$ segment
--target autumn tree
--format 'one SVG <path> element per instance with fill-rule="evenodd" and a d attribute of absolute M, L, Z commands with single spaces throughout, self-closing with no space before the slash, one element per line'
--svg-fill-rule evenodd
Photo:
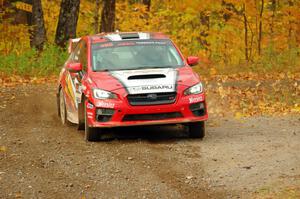
<path fill-rule="evenodd" d="M 30 46 L 35 48 L 39 50 L 43 50 L 43 46 L 46 40 L 46 32 L 44 23 L 43 12 L 42 7 L 41 0 L 33 0 L 32 9 L 32 16 L 31 21 L 32 29 L 30 29 Z"/>
<path fill-rule="evenodd" d="M 147 11 L 150 11 L 151 4 L 151 0 L 129 0 L 130 5 L 131 4 L 140 3 L 145 5 L 147 9 Z"/>
<path fill-rule="evenodd" d="M 262 37 L 263 29 L 262 31 L 263 27 L 262 28 L 263 24 L 263 20 L 264 4 L 264 0 L 260 0 L 259 16 L 259 27 L 258 40 L 257 44 L 258 42 L 258 54 L 261 55 L 261 49 Z"/>
<path fill-rule="evenodd" d="M 148 11 L 150 11 L 151 4 L 151 0 L 142 0 L 142 2 L 145 6 L 146 4 L 147 10 Z"/>
<path fill-rule="evenodd" d="M 113 32 L 115 29 L 115 19 L 116 1 L 114 0 L 103 0 L 103 7 L 101 17 L 101 29 L 100 27 L 101 32 Z"/>
<path fill-rule="evenodd" d="M 100 4 L 100 0 L 96 0 L 95 3 L 94 18 L 94 32 L 97 33 L 98 33 L 99 27 L 99 14 Z"/>
<path fill-rule="evenodd" d="M 61 2 L 59 18 L 57 27 L 56 31 L 55 42 L 58 46 L 65 47 L 67 41 L 71 38 L 75 38 L 76 36 L 76 31 L 78 18 L 80 5 L 80 0 L 62 0 Z"/>

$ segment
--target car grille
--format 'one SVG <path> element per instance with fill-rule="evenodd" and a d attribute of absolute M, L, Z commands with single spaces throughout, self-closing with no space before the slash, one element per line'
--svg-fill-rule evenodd
<path fill-rule="evenodd" d="M 171 119 L 183 117 L 181 113 L 179 112 L 171 112 L 169 113 L 165 113 L 147 114 L 134 114 L 126 115 L 123 117 L 123 121 L 139 121 L 156 120 Z"/>
<path fill-rule="evenodd" d="M 128 95 L 127 98 L 130 104 L 131 105 L 135 106 L 150 105 L 170 104 L 174 103 L 176 99 L 176 92 L 173 92 L 169 93 L 158 93 L 140 94 L 136 94 Z"/>

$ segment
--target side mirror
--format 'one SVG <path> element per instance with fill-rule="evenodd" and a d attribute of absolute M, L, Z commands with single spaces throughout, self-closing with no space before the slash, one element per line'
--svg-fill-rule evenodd
<path fill-rule="evenodd" d="M 187 61 L 188 65 L 193 66 L 197 65 L 199 62 L 199 57 L 195 56 L 189 56 L 188 58 L 187 56 Z"/>
<path fill-rule="evenodd" d="M 66 67 L 66 69 L 72 73 L 76 73 L 82 71 L 82 64 L 80 63 L 68 63 Z"/>

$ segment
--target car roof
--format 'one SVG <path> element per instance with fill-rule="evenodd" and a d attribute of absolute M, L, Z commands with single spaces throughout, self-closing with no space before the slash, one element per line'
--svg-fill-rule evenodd
<path fill-rule="evenodd" d="M 101 33 L 94 35 L 88 37 L 91 39 L 92 43 L 98 43 L 112 41 L 116 41 L 135 40 L 139 40 L 158 39 L 169 39 L 169 37 L 162 33 L 156 32 L 113 32 L 109 33 Z"/>

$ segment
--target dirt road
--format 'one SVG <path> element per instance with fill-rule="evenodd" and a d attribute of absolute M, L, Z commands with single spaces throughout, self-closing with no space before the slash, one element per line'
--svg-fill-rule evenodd
<path fill-rule="evenodd" d="M 116 130 L 117 139 L 109 142 L 88 143 L 84 141 L 82 131 L 78 132 L 75 127 L 62 127 L 56 113 L 54 84 L 36 86 L 21 86 L 14 88 L 0 88 L 0 160 L 0 198 L 174 198 L 252 198 L 264 190 L 279 191 L 288 187 L 300 187 L 300 116 L 288 116 L 281 118 L 254 117 L 246 120 L 240 120 L 211 117 L 207 125 L 207 135 L 203 141 L 190 139 L 185 136 L 185 131 L 181 126 L 125 128 Z"/>

